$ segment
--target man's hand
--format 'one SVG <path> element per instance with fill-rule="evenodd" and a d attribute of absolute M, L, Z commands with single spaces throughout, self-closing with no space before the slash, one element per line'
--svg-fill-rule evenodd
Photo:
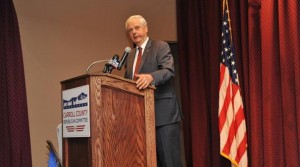
<path fill-rule="evenodd" d="M 137 78 L 136 83 L 136 87 L 141 90 L 141 89 L 145 89 L 152 83 L 154 79 L 153 79 L 152 75 L 148 74 L 135 74 L 135 75 Z"/>

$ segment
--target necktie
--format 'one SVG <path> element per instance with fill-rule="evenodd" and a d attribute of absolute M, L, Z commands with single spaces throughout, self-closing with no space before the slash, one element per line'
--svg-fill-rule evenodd
<path fill-rule="evenodd" d="M 142 48 L 140 47 L 138 47 L 138 55 L 137 59 L 134 73 L 133 80 L 137 80 L 137 77 L 135 77 L 135 74 L 138 74 L 138 70 L 140 65 L 140 63 L 142 59 Z"/>

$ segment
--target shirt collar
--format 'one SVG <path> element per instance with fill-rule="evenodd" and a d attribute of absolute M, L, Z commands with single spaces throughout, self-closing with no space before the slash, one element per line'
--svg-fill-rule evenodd
<path fill-rule="evenodd" d="M 144 48 L 142 49 L 144 50 L 149 39 L 149 37 L 146 38 L 146 39 L 140 47 Z M 138 50 L 138 45 L 137 48 Z"/>

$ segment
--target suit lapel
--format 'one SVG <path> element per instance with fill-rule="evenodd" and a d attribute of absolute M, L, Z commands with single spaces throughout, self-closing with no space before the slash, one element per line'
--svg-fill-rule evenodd
<path fill-rule="evenodd" d="M 149 55 L 150 55 L 150 49 L 152 44 L 152 40 L 150 38 L 147 43 L 142 56 L 142 60 L 139 67 L 138 72 L 140 73 L 141 70 L 144 64 L 144 63 Z"/>

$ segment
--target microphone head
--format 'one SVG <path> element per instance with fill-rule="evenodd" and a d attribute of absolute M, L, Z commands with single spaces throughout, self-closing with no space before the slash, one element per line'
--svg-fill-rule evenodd
<path fill-rule="evenodd" d="M 116 55 L 113 55 L 112 59 L 117 60 L 119 59 L 119 55 L 118 54 L 114 54 Z"/>
<path fill-rule="evenodd" d="M 126 47 L 125 50 L 125 52 L 131 52 L 131 48 L 130 47 Z"/>

